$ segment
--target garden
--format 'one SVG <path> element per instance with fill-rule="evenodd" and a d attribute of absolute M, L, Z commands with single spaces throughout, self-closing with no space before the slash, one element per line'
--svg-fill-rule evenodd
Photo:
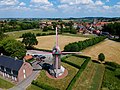
<path fill-rule="evenodd" d="M 28 90 L 32 90 L 32 88 L 35 89 L 33 88 L 39 87 L 39 88 L 47 90 L 47 89 L 52 90 L 63 90 L 68 89 L 68 90 L 72 88 L 73 88 L 74 84 L 76 81 L 80 76 L 83 71 L 87 65 L 90 59 L 89 57 L 86 57 L 86 59 L 81 56 L 77 55 L 71 55 L 73 56 L 69 55 L 71 56 L 67 56 L 63 58 L 62 59 L 62 66 L 63 66 L 68 70 L 68 74 L 65 78 L 56 80 L 57 79 L 52 79 L 47 77 L 46 75 L 46 71 L 44 70 L 41 71 L 37 79 L 33 81 L 31 85 L 26 89 Z M 75 62 L 72 63 L 72 61 L 69 61 L 75 59 Z M 75 67 L 79 65 L 81 67 Z"/>

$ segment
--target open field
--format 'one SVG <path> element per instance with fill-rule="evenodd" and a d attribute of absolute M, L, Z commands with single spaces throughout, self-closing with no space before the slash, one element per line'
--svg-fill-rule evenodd
<path fill-rule="evenodd" d="M 46 71 L 41 71 L 39 76 L 38 77 L 36 81 L 39 81 L 37 82 L 43 84 L 43 83 L 53 87 L 55 88 L 59 88 L 61 90 L 65 90 L 72 79 L 76 74 L 78 71 L 78 69 L 65 63 L 62 63 L 63 66 L 68 70 L 68 74 L 65 78 L 56 80 L 54 79 L 48 78 L 46 75 Z"/>
<path fill-rule="evenodd" d="M 75 64 L 80 66 L 84 63 L 85 59 L 76 57 L 77 56 L 69 56 L 69 57 L 65 59 L 65 60 Z"/>
<path fill-rule="evenodd" d="M 73 85 L 73 90 L 99 90 L 102 83 L 102 80 L 105 68 L 104 67 L 102 64 L 92 63 L 94 62 L 90 61 L 85 69 L 82 73 L 78 80 L 76 81 L 74 87 Z"/>
<path fill-rule="evenodd" d="M 106 40 L 98 44 L 87 48 L 88 49 L 83 50 L 83 55 L 86 55 L 92 57 L 93 60 L 97 60 L 98 58 L 99 53 L 104 53 L 106 58 L 105 61 L 110 61 L 115 62 L 120 64 L 120 43 L 118 42 L 113 41 L 109 40 Z"/>
<path fill-rule="evenodd" d="M 15 38 L 15 39 L 20 37 L 21 35 L 22 37 L 22 34 L 30 32 L 35 34 L 40 33 L 49 33 L 47 32 L 42 32 L 42 30 L 36 29 L 30 29 L 32 30 L 27 30 L 17 31 L 4 33 L 11 37 Z M 52 32 L 54 31 L 50 31 L 48 32 Z"/>
<path fill-rule="evenodd" d="M 14 86 L 15 85 L 5 80 L 0 77 L 0 88 L 4 89 L 8 89 Z"/>
<path fill-rule="evenodd" d="M 37 37 L 38 43 L 39 41 L 38 45 L 34 46 L 37 48 L 50 50 L 54 47 L 52 46 L 55 46 L 55 35 L 51 35 L 49 36 L 43 36 Z M 65 45 L 66 45 L 73 42 L 82 41 L 87 39 L 89 38 L 81 37 L 77 37 L 69 36 L 59 35 L 59 45 L 61 50 L 63 50 Z"/>

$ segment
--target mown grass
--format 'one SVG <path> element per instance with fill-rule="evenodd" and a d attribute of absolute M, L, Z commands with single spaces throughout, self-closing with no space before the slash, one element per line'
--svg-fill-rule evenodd
<path fill-rule="evenodd" d="M 116 70 L 119 69 L 120 69 L 120 67 L 115 67 L 117 66 L 112 64 L 110 65 L 106 65 L 105 73 L 104 76 L 102 84 L 102 90 L 104 90 L 104 88 L 111 90 L 120 90 L 120 78 L 119 79 L 116 75 Z M 120 72 L 120 71 L 117 71 L 117 74 L 118 72 L 120 77 Z"/>
<path fill-rule="evenodd" d="M 69 57 L 65 59 L 67 61 L 75 64 L 81 66 L 85 60 L 84 58 L 79 58 L 75 56 L 69 56 Z"/>
<path fill-rule="evenodd" d="M 79 37 L 92 38 L 96 37 L 96 36 L 91 34 L 87 35 L 81 34 L 72 34 L 68 33 L 64 33 L 61 35 L 70 36 Z"/>
<path fill-rule="evenodd" d="M 53 87 L 58 88 L 61 90 L 65 90 L 71 81 L 74 76 L 75 76 L 78 71 L 78 69 L 65 63 L 62 63 L 63 66 L 68 70 L 68 74 L 65 78 L 57 80 L 48 78 L 46 75 L 46 71 L 44 71 L 44 70 L 40 72 L 40 74 L 37 79 L 36 81 L 39 83 L 45 83 L 45 84 Z"/>
<path fill-rule="evenodd" d="M 94 63 L 91 61 L 90 61 L 85 69 L 82 73 L 78 80 L 76 81 L 73 87 L 73 90 L 99 90 L 101 86 L 102 81 L 104 73 L 104 66 L 100 64 Z"/>
<path fill-rule="evenodd" d="M 6 33 L 8 36 L 16 39 L 22 36 L 22 34 L 30 32 L 35 34 L 36 35 L 38 33 L 46 33 L 55 32 L 53 31 L 42 32 L 42 30 L 36 29 L 32 29 L 30 30 L 23 30 L 19 31 L 9 32 Z"/>
<path fill-rule="evenodd" d="M 45 90 L 41 88 L 32 84 L 25 90 Z"/>
<path fill-rule="evenodd" d="M 100 90 L 102 83 L 104 73 L 105 69 L 104 65 L 100 64 L 97 64 L 97 67 L 95 68 L 97 68 L 94 76 L 92 81 L 90 90 Z"/>
<path fill-rule="evenodd" d="M 13 87 L 15 85 L 5 80 L 0 77 L 0 88 L 4 89 L 8 89 Z"/>

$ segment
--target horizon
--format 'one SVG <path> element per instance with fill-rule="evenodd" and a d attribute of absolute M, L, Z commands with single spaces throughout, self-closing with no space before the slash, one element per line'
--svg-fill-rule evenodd
<path fill-rule="evenodd" d="M 0 3 L 0 18 L 71 18 L 69 17 L 76 18 L 93 17 L 108 17 L 112 18 L 116 17 L 120 17 L 120 1 L 118 0 L 1 0 Z"/>

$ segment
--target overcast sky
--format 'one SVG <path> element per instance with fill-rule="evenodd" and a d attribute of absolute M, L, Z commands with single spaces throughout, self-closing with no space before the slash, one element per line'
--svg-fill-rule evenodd
<path fill-rule="evenodd" d="M 0 0 L 0 18 L 61 18 L 78 17 L 120 17 L 120 0 Z"/>

